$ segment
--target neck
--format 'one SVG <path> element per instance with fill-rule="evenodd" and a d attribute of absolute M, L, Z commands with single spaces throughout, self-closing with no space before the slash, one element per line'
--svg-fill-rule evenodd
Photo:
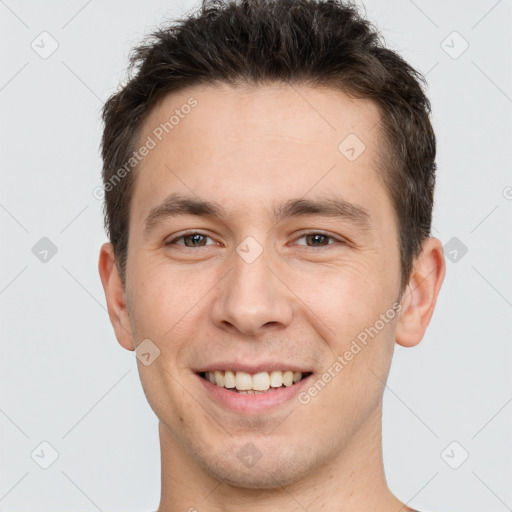
<path fill-rule="evenodd" d="M 161 450 L 162 478 L 161 503 L 157 512 L 187 511 L 192 512 L 237 512 L 241 510 L 249 512 L 300 512 L 304 510 L 311 512 L 327 511 L 346 512 L 413 512 L 410 508 L 399 501 L 388 489 L 383 469 L 381 426 L 381 410 L 379 410 L 360 428 L 348 446 L 333 447 L 332 457 L 318 465 L 318 469 L 299 480 L 282 487 L 271 489 L 252 489 L 237 487 L 219 480 L 198 465 L 193 455 L 186 451 L 169 429 L 160 422 L 159 427 Z"/>

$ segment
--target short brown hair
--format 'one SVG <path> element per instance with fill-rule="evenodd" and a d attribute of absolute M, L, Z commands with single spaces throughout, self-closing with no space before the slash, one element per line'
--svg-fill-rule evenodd
<path fill-rule="evenodd" d="M 414 259 L 420 253 L 423 240 L 430 235 L 436 167 L 436 140 L 430 121 L 430 104 L 420 84 L 426 80 L 395 52 L 385 48 L 378 31 L 360 15 L 355 5 L 336 0 L 203 0 L 198 12 L 164 25 L 147 37 L 141 45 L 131 50 L 128 72 L 128 83 L 106 101 L 102 114 L 105 125 L 101 146 L 105 197 L 105 227 L 115 252 L 119 271 L 124 282 L 128 241 L 129 211 L 135 176 L 131 171 L 112 186 L 117 173 L 131 157 L 145 120 L 151 110 L 165 95 L 196 85 L 222 83 L 233 85 L 261 85 L 275 83 L 333 87 L 355 97 L 372 100 L 379 109 L 381 116 L 383 179 L 392 201 L 398 222 L 402 283 L 402 292 L 409 279 Z"/>

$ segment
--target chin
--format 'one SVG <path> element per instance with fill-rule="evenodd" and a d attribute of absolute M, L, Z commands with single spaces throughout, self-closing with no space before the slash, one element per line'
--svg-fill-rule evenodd
<path fill-rule="evenodd" d="M 217 454 L 218 458 L 208 458 L 201 461 L 202 468 L 213 477 L 233 487 L 251 489 L 277 489 L 295 483 L 313 470 L 317 463 L 301 453 L 264 453 L 258 461 L 251 467 L 243 467 L 235 452 L 229 453 L 224 451 Z"/>
<path fill-rule="evenodd" d="M 260 490 L 269 490 L 278 489 L 291 484 L 299 480 L 302 475 L 286 470 L 287 471 L 280 470 L 273 472 L 247 470 L 244 474 L 236 467 L 232 468 L 226 468 L 218 469 L 210 474 L 214 477 L 233 487 L 240 488 Z"/>

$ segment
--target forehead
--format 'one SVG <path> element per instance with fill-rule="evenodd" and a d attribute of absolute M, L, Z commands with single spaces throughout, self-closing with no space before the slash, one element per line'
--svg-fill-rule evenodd
<path fill-rule="evenodd" d="M 191 87 L 165 96 L 151 111 L 143 124 L 140 141 L 150 134 L 157 138 L 172 139 L 176 145 L 186 140 L 188 149 L 191 140 L 201 147 L 212 147 L 209 141 L 213 139 L 217 147 L 220 138 L 228 142 L 243 142 L 245 152 L 251 148 L 260 149 L 255 143 L 265 136 L 267 142 L 278 141 L 282 151 L 287 144 L 299 143 L 317 144 L 319 150 L 332 149 L 338 150 L 338 144 L 346 135 L 353 133 L 361 138 L 366 145 L 372 145 L 379 131 L 374 129 L 379 122 L 380 116 L 377 106 L 370 100 L 353 98 L 341 91 L 326 87 L 312 87 L 277 83 L 259 86 L 240 85 L 236 87 L 222 83 Z M 194 150 L 189 154 L 198 154 Z"/>
<path fill-rule="evenodd" d="M 304 195 L 309 190 L 332 192 L 334 186 L 345 190 L 355 186 L 363 193 L 365 188 L 370 196 L 375 192 L 380 164 L 379 110 L 371 101 L 352 98 L 337 89 L 281 84 L 235 87 L 223 84 L 192 87 L 166 96 L 154 107 L 144 122 L 139 139 L 139 146 L 151 139 L 155 144 L 138 166 L 133 206 L 146 210 L 173 192 L 192 192 L 200 196 L 215 196 L 220 202 L 229 197 L 222 191 L 230 191 L 229 199 L 232 204 L 237 200 L 232 191 L 238 191 L 245 201 L 256 202 L 271 196 Z"/>

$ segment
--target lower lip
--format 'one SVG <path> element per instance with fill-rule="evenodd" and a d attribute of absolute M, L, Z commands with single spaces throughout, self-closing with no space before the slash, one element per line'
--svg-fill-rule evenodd
<path fill-rule="evenodd" d="M 216 385 L 196 374 L 209 395 L 218 403 L 231 410 L 242 413 L 263 413 L 271 410 L 288 401 L 292 400 L 307 383 L 312 376 L 311 374 L 289 387 L 283 386 L 273 391 L 269 391 L 265 393 L 250 395 L 237 393 Z"/>

